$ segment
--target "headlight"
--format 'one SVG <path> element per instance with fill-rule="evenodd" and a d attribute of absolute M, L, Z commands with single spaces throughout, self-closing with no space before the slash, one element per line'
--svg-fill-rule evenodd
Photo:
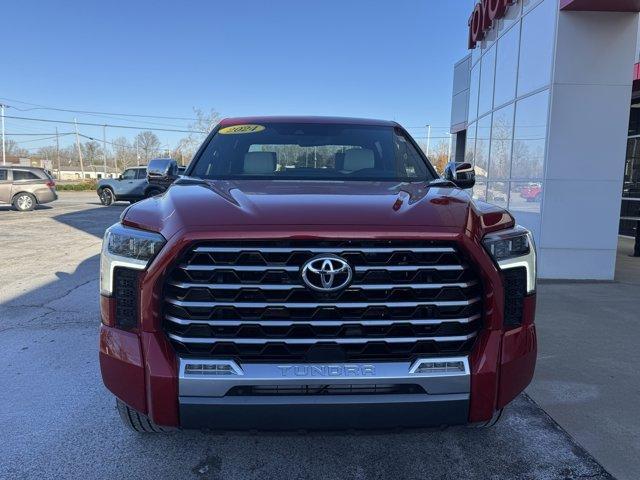
<path fill-rule="evenodd" d="M 123 226 L 118 222 L 107 229 L 104 236 L 101 256 L 100 273 L 101 294 L 109 296 L 113 291 L 113 272 L 116 267 L 122 267 L 139 270 L 144 270 L 165 244 L 166 240 L 160 234 Z"/>
<path fill-rule="evenodd" d="M 520 226 L 516 226 L 515 228 L 496 232 L 486 235 L 483 241 L 483 245 L 501 270 L 522 267 L 526 268 L 527 276 L 527 293 L 531 293 L 535 291 L 536 287 L 536 257 L 535 246 L 532 234 L 526 229 Z"/>

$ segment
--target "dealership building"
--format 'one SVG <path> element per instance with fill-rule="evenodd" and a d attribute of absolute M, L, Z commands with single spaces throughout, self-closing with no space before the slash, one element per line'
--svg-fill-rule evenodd
<path fill-rule="evenodd" d="M 640 216 L 640 73 L 638 40 L 640 0 L 469 0 L 469 54 L 455 65 L 451 124 L 455 160 L 473 163 L 477 180 L 473 196 L 508 208 L 520 223 L 534 232 L 539 252 L 539 273 L 542 278 L 610 280 L 614 277 L 619 234 L 633 235 Z"/>

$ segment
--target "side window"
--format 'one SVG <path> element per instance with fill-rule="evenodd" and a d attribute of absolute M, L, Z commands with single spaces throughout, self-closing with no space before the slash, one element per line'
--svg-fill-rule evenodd
<path fill-rule="evenodd" d="M 134 169 L 127 169 L 129 170 L 125 170 L 122 176 L 124 180 L 131 180 L 135 179 L 136 175 L 136 170 Z"/>
<path fill-rule="evenodd" d="M 142 180 L 142 179 L 146 179 L 147 173 L 146 169 L 137 169 L 137 179 Z"/>
<path fill-rule="evenodd" d="M 0 181 L 6 181 L 8 177 L 8 171 L 5 169 L 0 169 Z"/>
<path fill-rule="evenodd" d="M 13 173 L 13 179 L 14 181 L 25 180 L 29 180 L 38 179 L 39 177 L 32 172 L 28 171 L 18 170 L 14 170 Z"/>

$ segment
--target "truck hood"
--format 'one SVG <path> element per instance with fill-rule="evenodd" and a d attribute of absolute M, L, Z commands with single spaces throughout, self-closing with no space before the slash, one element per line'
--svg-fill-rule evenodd
<path fill-rule="evenodd" d="M 295 226 L 371 226 L 402 230 L 403 226 L 465 231 L 475 220 L 488 215 L 490 225 L 514 221 L 505 211 L 493 206 L 475 203 L 466 192 L 455 188 L 432 186 L 426 183 L 368 182 L 357 181 L 347 182 L 277 180 L 273 181 L 239 180 L 196 181 L 184 179 L 171 186 L 164 194 L 132 205 L 123 215 L 123 224 L 158 232 L 169 238 L 180 230 L 225 229 L 232 227 L 244 230 L 266 226 L 288 228 Z"/>

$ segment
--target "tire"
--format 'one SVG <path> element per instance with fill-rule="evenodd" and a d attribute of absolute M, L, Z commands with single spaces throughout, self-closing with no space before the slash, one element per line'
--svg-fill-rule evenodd
<path fill-rule="evenodd" d="M 142 414 L 131 408 L 120 400 L 116 398 L 116 407 L 123 423 L 128 429 L 138 433 L 166 433 L 172 430 L 154 424 L 147 416 Z"/>
<path fill-rule="evenodd" d="M 99 195 L 100 200 L 103 206 L 109 206 L 111 205 L 116 201 L 114 192 L 109 188 L 105 188 L 103 189 L 102 189 Z"/>
<path fill-rule="evenodd" d="M 36 198 L 30 193 L 23 192 L 16 195 L 13 200 L 13 205 L 16 210 L 21 211 L 30 211 L 34 210 L 37 204 Z"/>

